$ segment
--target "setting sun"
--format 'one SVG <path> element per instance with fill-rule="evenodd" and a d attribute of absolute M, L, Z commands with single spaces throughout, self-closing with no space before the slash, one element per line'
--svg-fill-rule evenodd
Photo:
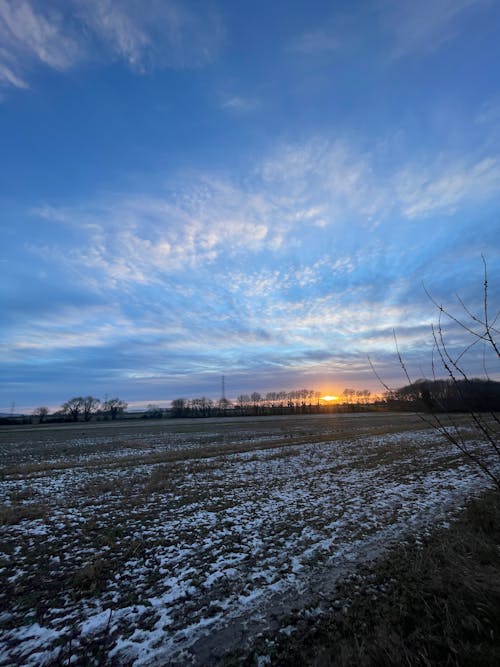
<path fill-rule="evenodd" d="M 338 399 L 338 397 L 333 395 L 326 395 L 321 397 L 322 400 L 330 402 Z"/>

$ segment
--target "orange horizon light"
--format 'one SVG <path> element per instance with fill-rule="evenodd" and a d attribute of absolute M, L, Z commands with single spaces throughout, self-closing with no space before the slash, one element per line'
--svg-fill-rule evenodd
<path fill-rule="evenodd" d="M 322 400 L 329 402 L 334 401 L 338 399 L 338 396 L 332 395 L 325 395 L 321 397 L 321 401 Z"/>

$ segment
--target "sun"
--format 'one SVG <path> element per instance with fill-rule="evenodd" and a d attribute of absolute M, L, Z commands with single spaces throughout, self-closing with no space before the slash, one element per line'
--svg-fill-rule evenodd
<path fill-rule="evenodd" d="M 322 396 L 321 399 L 328 402 L 334 401 L 338 399 L 338 397 L 333 395 L 324 395 L 326 396 Z"/>

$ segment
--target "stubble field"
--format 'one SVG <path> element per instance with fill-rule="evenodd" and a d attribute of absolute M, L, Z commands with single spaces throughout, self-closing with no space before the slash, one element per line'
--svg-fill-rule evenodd
<path fill-rule="evenodd" d="M 406 540 L 417 541 L 439 523 L 444 525 L 470 494 L 487 487 L 487 481 L 448 444 L 413 415 L 378 414 L 117 422 L 1 429 L 0 434 L 1 487 L 0 500 L 0 665 L 123 665 L 220 664 L 230 650 L 244 653 L 260 633 L 270 630 L 286 633 L 295 632 L 289 621 L 291 609 L 306 609 L 310 615 L 322 614 L 322 601 L 335 595 L 335 582 L 352 572 L 357 564 L 378 557 L 389 545 Z"/>

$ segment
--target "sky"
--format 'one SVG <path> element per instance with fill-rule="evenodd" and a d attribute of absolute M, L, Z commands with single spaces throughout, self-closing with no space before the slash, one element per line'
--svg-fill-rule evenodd
<path fill-rule="evenodd" d="M 0 412 L 27 411 L 44 404 L 54 410 L 73 395 L 118 396 L 133 406 L 198 396 L 221 397 L 221 375 L 225 375 L 227 396 L 305 387 L 335 394 L 347 387 L 380 390 L 367 358 L 391 387 L 405 384 L 395 353 L 393 329 L 412 376 L 430 377 L 432 356 L 431 324 L 439 315 L 424 289 L 458 316 L 465 316 L 455 294 L 479 317 L 483 298 L 483 254 L 487 261 L 491 318 L 500 306 L 500 5 L 493 0 L 244 1 L 240 0 L 0 0 Z M 500 378 L 498 363 L 479 343 L 462 358 L 468 372 Z M 468 344 L 467 332 L 448 321 L 445 340 L 454 356 Z"/>

